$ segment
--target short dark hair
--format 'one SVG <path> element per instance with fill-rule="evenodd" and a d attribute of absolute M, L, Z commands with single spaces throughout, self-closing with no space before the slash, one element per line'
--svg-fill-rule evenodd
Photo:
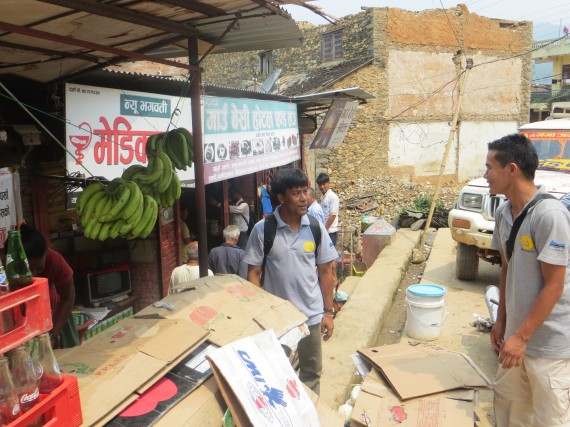
<path fill-rule="evenodd" d="M 330 178 L 328 174 L 324 173 L 320 173 L 317 178 L 316 181 L 318 185 L 324 184 L 325 183 L 330 182 Z"/>
<path fill-rule="evenodd" d="M 538 154 L 532 142 L 525 136 L 521 134 L 515 133 L 503 137 L 497 140 L 488 143 L 488 150 L 496 151 L 495 158 L 503 168 L 509 163 L 515 163 L 521 170 L 525 178 L 529 180 L 534 180 L 536 170 L 538 166 Z"/>
<path fill-rule="evenodd" d="M 33 259 L 42 257 L 47 251 L 47 243 L 43 235 L 37 230 L 28 227 L 27 224 L 22 224 L 20 228 L 21 239 L 23 244 L 24 250 L 28 259 Z"/>
<path fill-rule="evenodd" d="M 280 169 L 272 175 L 271 182 L 271 195 L 276 198 L 277 194 L 285 194 L 285 190 L 300 187 L 308 187 L 308 180 L 303 171 L 299 169 L 286 168 L 284 169 Z"/>

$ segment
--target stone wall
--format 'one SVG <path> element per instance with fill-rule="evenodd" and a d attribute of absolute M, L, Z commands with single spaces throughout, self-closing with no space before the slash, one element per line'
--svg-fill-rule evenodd
<path fill-rule="evenodd" d="M 343 61 L 366 57 L 372 57 L 372 42 L 370 28 L 372 24 L 372 15 L 368 13 L 353 14 L 335 24 L 315 26 L 302 21 L 299 25 L 304 35 L 303 46 L 298 48 L 273 49 L 273 69 L 283 68 L 283 75 L 293 75 L 323 66 L 331 66 L 332 61 L 324 63 L 321 60 L 321 35 L 339 29 L 343 30 Z M 203 63 L 204 70 L 203 79 L 204 84 L 216 85 L 241 88 L 243 81 L 256 79 L 261 85 L 267 76 L 259 73 L 258 68 L 258 55 L 262 52 L 260 51 L 212 55 L 206 58 Z"/>

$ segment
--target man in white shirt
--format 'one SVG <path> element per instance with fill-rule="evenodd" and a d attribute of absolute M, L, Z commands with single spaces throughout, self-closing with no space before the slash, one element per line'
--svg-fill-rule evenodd
<path fill-rule="evenodd" d="M 178 288 L 188 282 L 200 278 L 199 268 L 198 241 L 191 241 L 186 247 L 188 257 L 188 261 L 184 264 L 175 268 L 172 272 L 169 287 L 169 294 L 178 292 Z M 214 273 L 210 270 L 208 270 L 208 275 L 213 277 Z"/>
<path fill-rule="evenodd" d="M 317 178 L 317 183 L 320 190 L 322 192 L 321 203 L 324 213 L 325 227 L 334 245 L 336 246 L 338 229 L 339 199 L 335 192 L 330 187 L 330 179 L 327 173 L 320 173 Z"/>

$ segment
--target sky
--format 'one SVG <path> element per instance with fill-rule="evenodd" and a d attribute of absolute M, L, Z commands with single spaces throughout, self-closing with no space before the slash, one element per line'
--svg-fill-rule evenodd
<path fill-rule="evenodd" d="M 563 34 L 562 30 L 564 26 L 570 27 L 570 2 L 566 0 L 467 0 L 460 1 L 449 0 L 319 0 L 308 3 L 318 6 L 330 15 L 340 18 L 346 15 L 361 12 L 361 6 L 374 7 L 396 7 L 414 11 L 430 9 L 455 7 L 459 3 L 465 4 L 471 12 L 483 16 L 517 21 L 522 20 L 534 21 L 534 32 L 535 40 L 539 40 L 558 37 Z M 316 25 L 327 24 L 326 20 L 302 7 L 286 5 L 285 9 L 290 12 L 296 21 L 309 21 Z"/>

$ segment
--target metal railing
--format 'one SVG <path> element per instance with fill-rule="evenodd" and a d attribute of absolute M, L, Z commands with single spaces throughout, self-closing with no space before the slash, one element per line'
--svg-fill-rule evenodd
<path fill-rule="evenodd" d="M 562 89 L 560 90 L 556 90 L 550 91 L 548 90 L 531 92 L 531 104 L 542 103 L 547 103 L 565 101 L 570 101 L 570 89 Z"/>
<path fill-rule="evenodd" d="M 547 46 L 563 46 L 570 45 L 570 37 L 566 36 L 566 37 L 559 39 L 560 38 L 546 39 L 548 40 L 533 41 L 532 46 L 532 50 Z"/>

